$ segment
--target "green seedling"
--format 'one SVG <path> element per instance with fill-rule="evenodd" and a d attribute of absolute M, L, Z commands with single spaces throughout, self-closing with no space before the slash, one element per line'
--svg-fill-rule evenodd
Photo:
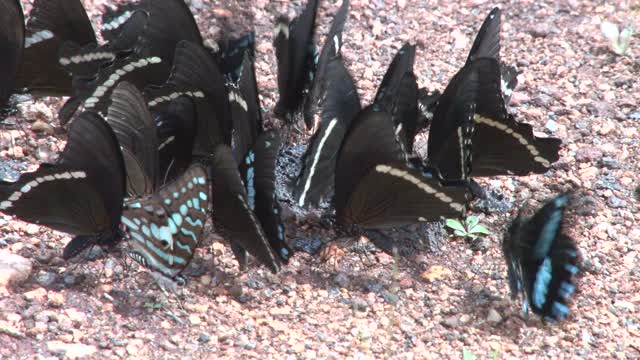
<path fill-rule="evenodd" d="M 468 238 L 474 240 L 480 237 L 483 237 L 490 234 L 489 230 L 484 226 L 479 224 L 479 218 L 475 216 L 468 216 L 464 222 L 464 223 L 457 219 L 446 219 L 446 226 L 454 231 L 454 235 L 463 238 Z"/>
<path fill-rule="evenodd" d="M 618 55 L 625 55 L 629 54 L 630 49 L 630 45 L 631 39 L 633 35 L 633 29 L 630 27 L 624 29 L 620 32 L 617 25 L 610 22 L 605 21 L 601 23 L 600 29 L 602 33 L 609 41 L 609 45 L 612 51 Z"/>

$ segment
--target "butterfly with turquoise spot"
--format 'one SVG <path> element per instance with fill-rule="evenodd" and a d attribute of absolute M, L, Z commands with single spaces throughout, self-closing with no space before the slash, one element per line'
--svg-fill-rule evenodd
<path fill-rule="evenodd" d="M 562 230 L 566 211 L 570 203 L 570 195 L 562 194 L 549 201 L 531 217 L 523 220 L 522 209 L 516 218 L 509 227 L 503 239 L 502 248 L 507 264 L 509 284 L 513 299 L 517 298 L 522 293 L 524 297 L 524 311 L 526 316 L 529 309 L 540 316 L 546 321 L 553 322 L 566 319 L 570 313 L 568 302 L 577 289 L 572 279 L 579 272 L 578 261 L 578 251 L 573 239 L 564 234 Z"/>
<path fill-rule="evenodd" d="M 198 164 L 193 164 L 182 176 L 173 182 L 162 187 L 155 193 L 140 199 L 125 201 L 121 222 L 125 226 L 130 237 L 131 249 L 128 255 L 143 266 L 156 273 L 180 283 L 185 283 L 180 275 L 191 260 L 200 241 L 208 215 L 210 200 L 209 192 L 210 188 L 206 168 Z"/>

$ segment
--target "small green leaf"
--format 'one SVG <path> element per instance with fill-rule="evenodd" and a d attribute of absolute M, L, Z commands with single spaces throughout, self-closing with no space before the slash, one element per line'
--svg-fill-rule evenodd
<path fill-rule="evenodd" d="M 465 231 L 456 230 L 454 231 L 454 235 L 455 235 L 459 237 L 467 237 L 468 235 L 469 234 Z"/>
<path fill-rule="evenodd" d="M 487 228 L 482 225 L 476 225 L 476 226 L 472 228 L 469 232 L 470 233 L 478 234 L 489 235 L 490 233 L 490 232 Z"/>
<path fill-rule="evenodd" d="M 476 359 L 473 353 L 469 350 L 465 348 L 463 348 L 463 360 L 474 360 Z"/>
<path fill-rule="evenodd" d="M 492 360 L 498 360 L 500 356 L 500 354 L 499 350 L 495 350 L 493 353 L 492 358 Z"/>
<path fill-rule="evenodd" d="M 466 229 L 465 228 L 459 220 L 455 219 L 447 219 L 446 222 L 446 226 L 454 230 L 461 231 L 465 233 L 466 233 Z"/>
<path fill-rule="evenodd" d="M 471 229 L 476 226 L 479 222 L 479 218 L 476 216 L 469 216 L 466 221 L 467 227 L 469 229 Z"/>

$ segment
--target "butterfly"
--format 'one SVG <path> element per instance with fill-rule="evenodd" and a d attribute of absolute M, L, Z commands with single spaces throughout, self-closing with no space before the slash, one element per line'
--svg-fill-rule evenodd
<path fill-rule="evenodd" d="M 77 116 L 70 127 L 66 146 L 55 163 L 42 163 L 36 171 L 22 174 L 18 180 L 12 183 L 0 182 L 0 211 L 8 215 L 13 215 L 21 220 L 46 226 L 52 229 L 76 235 L 64 249 L 63 256 L 67 260 L 94 244 L 109 247 L 118 243 L 122 239 L 119 227 L 123 201 L 126 191 L 125 165 L 116 136 L 111 128 L 98 114 L 91 112 L 83 112 Z"/>
<path fill-rule="evenodd" d="M 314 115 L 320 107 L 327 92 L 327 70 L 329 62 L 334 58 L 340 56 L 341 49 L 343 44 L 342 37 L 343 30 L 349 13 L 349 0 L 343 0 L 342 4 L 334 17 L 331 27 L 326 37 L 325 43 L 322 48 L 318 57 L 309 91 L 305 98 L 303 111 L 304 119 L 307 129 L 314 127 Z"/>
<path fill-rule="evenodd" d="M 135 7 L 147 13 L 147 20 L 142 32 L 138 37 L 133 50 L 129 56 L 117 58 L 108 66 L 102 67 L 94 80 L 74 89 L 73 97 L 65 103 L 59 114 L 63 124 L 68 121 L 79 105 L 83 103 L 85 108 L 101 112 L 105 111 L 108 106 L 110 93 L 118 82 L 126 80 L 130 82 L 140 89 L 151 84 L 161 85 L 165 82 L 171 71 L 176 47 L 180 41 L 191 41 L 197 44 L 202 44 L 202 38 L 191 12 L 183 0 L 143 0 Z"/>
<path fill-rule="evenodd" d="M 58 62 L 58 54 L 63 45 L 67 43 L 73 43 L 79 46 L 95 45 L 97 41 L 92 25 L 80 0 L 35 0 L 26 27 L 26 34 L 24 42 L 24 53 L 16 83 L 17 89 L 25 89 L 36 96 L 68 96 L 72 94 L 72 78 Z"/>
<path fill-rule="evenodd" d="M 209 157 L 218 143 L 231 144 L 231 132 L 232 127 L 229 100 L 229 96 L 225 87 L 225 80 L 215 59 L 209 51 L 201 45 L 187 41 L 181 41 L 176 47 L 171 74 L 165 84 L 161 86 L 147 86 L 144 92 L 148 105 L 152 112 L 161 111 L 172 100 L 184 95 L 190 97 L 194 103 L 196 116 L 196 135 L 193 150 L 194 155 L 200 157 Z"/>
<path fill-rule="evenodd" d="M 111 94 L 111 101 L 106 120 L 113 129 L 121 147 L 124 159 L 127 176 L 127 190 L 128 196 L 137 197 L 152 194 L 159 185 L 160 178 L 159 171 L 159 142 L 155 123 L 148 109 L 144 98 L 138 89 L 130 83 L 125 81 L 118 84 Z"/>
<path fill-rule="evenodd" d="M 377 108 L 375 104 L 363 109 L 352 122 L 338 153 L 335 172 L 335 198 L 336 218 L 340 224 L 367 229 L 384 229 L 414 223 L 438 220 L 442 217 L 460 217 L 465 215 L 468 188 L 463 181 L 448 182 L 443 180 L 436 169 L 425 166 L 419 159 L 406 157 L 395 135 L 394 127 L 390 114 Z"/>
<path fill-rule="evenodd" d="M 440 169 L 444 177 L 450 179 L 466 179 L 470 177 L 481 177 L 501 175 L 511 175 L 522 176 L 534 173 L 544 173 L 550 168 L 551 164 L 558 160 L 561 141 L 556 138 L 541 138 L 534 136 L 532 125 L 518 122 L 507 111 L 500 90 L 500 68 L 498 62 L 491 58 L 479 58 L 464 67 L 454 76 L 438 101 L 428 139 L 428 157 L 430 162 Z"/>
<path fill-rule="evenodd" d="M 245 266 L 242 253 L 237 253 L 239 249 L 245 250 L 255 257 L 276 274 L 281 268 L 281 260 L 272 248 L 260 221 L 252 209 L 255 205 L 250 202 L 256 200 L 254 191 L 258 188 L 248 188 L 253 193 L 248 193 L 238 168 L 238 164 L 233 156 L 232 150 L 226 144 L 218 144 L 211 163 L 211 178 L 213 209 L 212 213 L 216 227 L 220 227 L 226 238 L 239 245 L 232 248 L 240 260 L 241 267 Z M 252 172 L 254 178 L 258 175 L 254 168 Z"/>
<path fill-rule="evenodd" d="M 500 61 L 500 42 L 501 12 L 499 8 L 493 8 L 485 19 L 478 32 L 465 62 L 466 67 L 478 58 L 492 58 L 499 62 L 501 78 L 501 92 L 505 105 L 508 105 L 513 91 L 517 85 L 517 76 L 519 73 L 513 66 L 507 65 Z M 418 130 L 426 128 L 433 119 L 434 114 L 439 98 L 442 94 L 438 91 L 429 91 L 422 87 L 419 91 L 419 99 L 418 103 L 420 114 Z"/>
<path fill-rule="evenodd" d="M 552 321 L 565 320 L 570 314 L 568 303 L 575 291 L 574 277 L 579 272 L 578 261 L 578 251 L 574 240 L 562 232 L 566 212 L 571 200 L 569 194 L 562 194 L 549 201 L 543 206 L 530 218 L 523 218 L 523 208 L 507 229 L 502 243 L 502 248 L 507 264 L 509 284 L 513 300 L 523 293 L 525 316 L 528 312 L 529 308 L 536 314 L 540 315 L 545 321 Z"/>
<path fill-rule="evenodd" d="M 233 133 L 232 151 L 237 162 L 240 176 L 248 197 L 249 208 L 255 215 L 272 249 L 282 263 L 287 263 L 293 253 L 286 242 L 284 225 L 281 216 L 281 209 L 276 194 L 276 162 L 281 144 L 280 137 L 273 132 L 266 132 L 263 127 L 253 62 L 249 55 L 245 53 L 241 75 L 237 88 L 231 87 L 229 93 L 229 99 L 232 107 Z M 246 252 L 242 245 L 231 238 L 233 251 L 240 264 L 246 264 Z"/>
<path fill-rule="evenodd" d="M 400 138 L 402 145 L 407 152 L 412 152 L 414 137 L 419 130 L 418 117 L 418 88 L 415 75 L 413 69 L 415 58 L 415 45 L 411 45 L 407 43 L 396 54 L 382 80 L 375 97 L 375 103 L 391 115 L 395 128 L 396 135 Z"/>
<path fill-rule="evenodd" d="M 124 203 L 121 221 L 126 227 L 130 240 L 131 247 L 128 255 L 141 265 L 162 276 L 173 280 L 179 283 L 185 282 L 180 274 L 187 266 L 193 257 L 202 237 L 209 210 L 210 198 L 209 194 L 210 188 L 206 168 L 198 164 L 193 164 L 176 180 L 159 188 L 155 193 L 136 199 L 131 199 Z"/>
<path fill-rule="evenodd" d="M 335 57 L 328 62 L 325 75 L 326 93 L 322 106 L 320 126 L 310 140 L 309 144 L 302 158 L 303 167 L 293 187 L 293 194 L 297 205 L 304 208 L 311 206 L 318 206 L 323 199 L 327 199 L 332 192 L 334 183 L 334 177 L 337 155 L 345 135 L 352 121 L 361 109 L 360 101 L 355 83 L 348 70 L 345 66 L 341 57 Z"/>
<path fill-rule="evenodd" d="M 227 83 L 237 84 L 242 75 L 244 58 L 247 56 L 251 59 L 255 58 L 255 32 L 250 32 L 240 37 L 233 39 L 224 38 L 217 43 L 217 48 L 213 51 L 219 65 L 221 71 L 225 76 Z"/>
<path fill-rule="evenodd" d="M 24 17 L 20 1 L 16 0 L 3 1 L 0 5 L 0 51 L 3 55 L 0 59 L 0 95 L 0 109 L 4 108 L 15 89 L 16 77 L 21 61 L 23 52 L 25 32 L 24 21 Z"/>
<path fill-rule="evenodd" d="M 315 72 L 315 47 L 313 41 L 315 30 L 315 22 L 319 0 L 309 0 L 305 8 L 301 14 L 290 22 L 284 17 L 280 17 L 277 22 L 274 46 L 276 53 L 278 72 L 278 88 L 280 96 L 273 111 L 277 117 L 285 119 L 289 123 L 294 123 L 294 116 L 303 106 L 305 89 L 307 89 L 313 79 L 312 77 Z"/>

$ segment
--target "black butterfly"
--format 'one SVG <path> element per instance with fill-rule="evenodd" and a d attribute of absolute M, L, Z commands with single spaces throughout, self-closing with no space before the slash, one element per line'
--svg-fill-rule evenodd
<path fill-rule="evenodd" d="M 479 58 L 485 57 L 492 58 L 500 63 L 501 85 L 501 90 L 505 103 L 508 104 L 512 93 L 517 85 L 517 79 L 518 71 L 513 67 L 500 62 L 500 41 L 501 19 L 501 10 L 497 7 L 492 9 L 484 21 L 475 39 L 466 61 L 466 65 Z"/>
<path fill-rule="evenodd" d="M 286 245 L 285 230 L 281 217 L 281 209 L 275 193 L 276 180 L 275 167 L 281 143 L 280 138 L 273 132 L 264 132 L 253 63 L 249 55 L 245 53 L 241 75 L 237 89 L 232 85 L 228 95 L 231 104 L 234 128 L 233 133 L 232 151 L 238 163 L 241 177 L 248 196 L 249 209 L 254 212 L 273 250 L 279 257 L 281 261 L 287 263 L 292 254 L 292 250 Z M 233 251 L 241 265 L 246 264 L 246 252 L 239 243 L 232 240 Z"/>
<path fill-rule="evenodd" d="M 97 114 L 90 112 L 83 112 L 77 117 L 70 127 L 66 146 L 56 162 L 52 164 L 43 164 L 34 172 L 22 174 L 19 180 L 14 183 L 0 182 L 0 211 L 25 221 L 43 225 L 59 231 L 77 235 L 64 249 L 63 256 L 67 260 L 93 244 L 104 246 L 114 246 L 121 238 L 119 228 L 123 200 L 126 190 L 125 165 L 116 136 L 110 126 Z"/>
<path fill-rule="evenodd" d="M 500 90 L 500 70 L 498 62 L 491 58 L 478 58 L 467 65 L 456 74 L 439 100 L 429 134 L 428 151 L 429 161 L 440 169 L 444 177 L 450 179 L 465 179 L 469 177 L 480 177 L 502 175 L 514 175 L 521 176 L 533 173 L 544 173 L 550 168 L 551 164 L 559 159 L 560 139 L 554 138 L 539 138 L 533 135 L 532 125 L 518 122 L 507 112 Z M 472 160 L 468 160 L 467 150 L 471 148 Z"/>
<path fill-rule="evenodd" d="M 24 17 L 20 1 L 16 0 L 7 0 L 0 3 L 0 53 L 2 53 L 0 60 L 0 110 L 5 107 L 9 98 L 15 89 L 16 77 L 21 62 L 23 51 L 25 33 L 24 22 Z M 4 119 L 0 116 L 0 123 Z"/>
<path fill-rule="evenodd" d="M 214 224 L 221 227 L 226 237 L 254 256 L 274 273 L 279 271 L 281 262 L 279 257 L 272 248 L 266 233 L 253 210 L 249 199 L 256 194 L 248 194 L 238 169 L 238 164 L 234 158 L 231 150 L 226 144 L 219 144 L 216 148 L 212 162 L 211 171 L 213 210 Z M 245 265 L 241 258 L 241 268 Z M 241 253 L 236 255 L 242 257 Z M 256 174 L 254 170 L 254 178 Z"/>
<path fill-rule="evenodd" d="M 68 96 L 72 94 L 72 78 L 62 67 L 58 61 L 58 55 L 63 44 L 70 42 L 83 46 L 97 43 L 92 25 L 80 0 L 35 0 L 27 23 L 24 50 L 24 54 L 17 80 L 17 89 L 25 89 L 35 95 L 42 96 Z"/>
<path fill-rule="evenodd" d="M 193 100 L 189 96 L 183 95 L 173 100 L 169 101 L 167 105 L 161 110 L 153 114 L 156 126 L 159 143 L 159 170 L 162 184 L 174 179 L 185 171 L 192 162 L 194 141 L 196 134 L 196 121 L 197 117 Z"/>
<path fill-rule="evenodd" d="M 395 135 L 391 114 L 377 110 L 374 105 L 362 110 L 353 121 L 339 151 L 335 172 L 335 203 L 337 220 L 343 225 L 354 225 L 366 229 L 381 229 L 426 221 L 431 221 L 446 217 L 459 217 L 465 215 L 466 207 L 467 188 L 464 182 L 444 182 L 436 169 L 426 167 L 416 159 L 407 160 Z"/>
<path fill-rule="evenodd" d="M 309 0 L 303 12 L 296 18 L 290 22 L 285 18 L 277 19 L 276 36 L 274 43 L 278 68 L 278 87 L 280 96 L 274 110 L 275 115 L 286 120 L 290 124 L 294 122 L 294 115 L 301 109 L 304 99 L 304 91 L 308 88 L 315 70 L 315 47 L 313 41 L 315 30 L 315 21 L 318 5 L 318 0 Z"/>
<path fill-rule="evenodd" d="M 121 220 L 126 227 L 131 240 L 131 249 L 128 255 L 143 266 L 165 277 L 184 283 L 184 279 L 180 278 L 180 273 L 186 268 L 194 255 L 202 236 L 208 215 L 210 199 L 209 195 L 210 187 L 206 170 L 203 166 L 194 163 L 183 175 L 173 182 L 162 187 L 155 193 L 140 199 L 130 200 L 125 203 Z"/>
<path fill-rule="evenodd" d="M 392 118 L 395 128 L 396 135 L 400 138 L 401 143 L 407 152 L 412 153 L 414 137 L 423 125 L 418 125 L 418 88 L 415 75 L 413 69 L 415 58 L 415 45 L 411 45 L 407 43 L 397 53 L 388 68 L 379 87 L 374 101 L 382 109 L 392 115 Z"/>
<path fill-rule="evenodd" d="M 527 315 L 529 307 L 546 321 L 566 320 L 570 312 L 567 304 L 576 289 L 572 278 L 579 272 L 578 263 L 578 252 L 574 240 L 564 234 L 562 230 L 566 212 L 570 199 L 567 193 L 556 197 L 541 208 L 530 218 L 526 219 L 522 218 L 522 209 L 515 220 L 511 223 L 503 239 L 502 248 L 507 264 L 509 282 L 512 298 L 516 299 L 522 292 L 524 299 L 524 308 Z"/>
<path fill-rule="evenodd" d="M 133 85 L 125 81 L 118 84 L 111 94 L 111 104 L 108 110 L 107 121 L 113 129 L 120 144 L 122 150 L 127 176 L 127 196 L 136 197 L 152 194 L 159 185 L 160 178 L 159 173 L 159 142 L 154 121 L 148 109 L 144 98 L 138 89 Z"/>
<path fill-rule="evenodd" d="M 245 56 L 247 56 L 251 59 L 255 58 L 255 32 L 250 32 L 236 39 L 222 39 L 217 44 L 218 48 L 214 50 L 214 56 L 216 56 L 221 71 L 224 75 L 228 83 L 236 84 L 242 76 L 243 64 Z"/>
<path fill-rule="evenodd" d="M 64 106 L 60 112 L 60 118 L 63 123 L 67 122 L 80 104 L 84 102 L 84 108 L 103 112 L 108 105 L 110 93 L 118 82 L 125 80 L 130 82 L 140 89 L 151 84 L 162 85 L 170 74 L 176 48 L 180 41 L 191 41 L 197 44 L 202 44 L 202 38 L 191 12 L 183 0 L 144 0 L 138 4 L 137 8 L 146 12 L 148 16 L 143 32 L 138 38 L 133 52 L 127 57 L 116 59 L 110 66 L 101 68 L 97 78 L 92 82 L 84 87 L 74 89 L 74 95 Z"/>
<path fill-rule="evenodd" d="M 305 207 L 309 205 L 318 206 L 323 199 L 327 199 L 333 188 L 336 161 L 341 144 L 353 118 L 357 115 L 361 108 L 356 86 L 348 70 L 345 66 L 340 56 L 330 60 L 327 65 L 325 78 L 326 86 L 326 94 L 323 101 L 320 126 L 311 139 L 308 147 L 302 159 L 303 166 L 294 186 L 294 197 L 298 206 Z"/>
<path fill-rule="evenodd" d="M 342 4 L 335 16 L 332 24 L 323 46 L 318 57 L 309 92 L 304 101 L 304 118 L 307 129 L 314 127 L 314 115 L 322 104 L 327 91 L 327 68 L 330 61 L 334 58 L 340 55 L 342 44 L 342 33 L 348 16 L 349 8 L 349 0 L 343 0 Z"/>
<path fill-rule="evenodd" d="M 150 86 L 145 89 L 145 97 L 148 101 L 149 108 L 154 112 L 160 111 L 170 101 L 182 95 L 188 96 L 193 100 L 195 107 L 197 129 L 195 142 L 193 150 L 194 155 L 203 157 L 210 156 L 217 143 L 231 144 L 231 121 L 229 99 L 225 86 L 224 77 L 213 57 L 205 47 L 185 40 L 176 45 L 172 73 L 164 86 Z"/>

